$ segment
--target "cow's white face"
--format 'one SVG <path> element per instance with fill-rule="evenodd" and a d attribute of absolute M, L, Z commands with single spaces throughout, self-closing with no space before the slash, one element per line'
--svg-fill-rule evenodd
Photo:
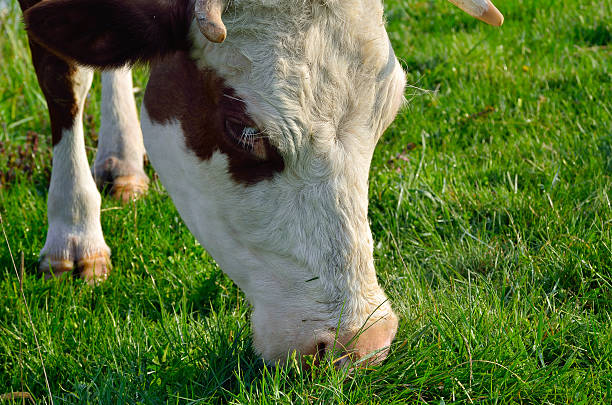
<path fill-rule="evenodd" d="M 47 0 L 28 10 L 25 16 L 30 36 L 54 51 L 85 64 L 101 67 L 118 66 L 130 61 L 153 61 L 141 117 L 147 152 L 188 227 L 230 277 L 242 288 L 253 306 L 254 345 L 267 361 L 283 360 L 293 349 L 303 354 L 320 354 L 335 347 L 358 358 L 379 350 L 370 362 L 383 359 L 397 329 L 397 319 L 377 282 L 372 257 L 373 244 L 367 216 L 368 173 L 375 144 L 402 104 L 405 77 L 388 42 L 380 0 Z M 502 16 L 488 0 L 451 0 L 473 15 L 494 24 L 501 24 Z"/>
<path fill-rule="evenodd" d="M 377 282 L 372 255 L 373 244 L 368 221 L 368 172 L 375 144 L 402 104 L 405 76 L 391 49 L 383 21 L 380 1 L 305 2 L 233 1 L 223 16 L 229 34 L 222 45 L 207 41 L 194 23 L 191 30 L 194 45 L 190 53 L 195 62 L 189 62 L 187 55 L 175 55 L 153 69 L 142 120 L 148 154 L 189 228 L 227 274 L 242 288 L 254 308 L 252 319 L 255 346 L 268 361 L 283 359 L 294 349 L 306 355 L 334 347 L 349 346 L 360 356 L 389 346 L 396 330 L 397 320 Z M 198 114 L 220 122 L 201 133 Z M 219 147 L 200 146 L 193 139 L 214 138 Z M 169 113 L 166 104 L 175 102 L 191 109 Z M 350 341 L 361 328 L 363 333 L 355 345 Z M 188 95 L 206 89 L 207 97 Z M 244 160 L 251 160 L 246 168 L 235 169 Z M 220 118 L 210 109 L 222 110 Z"/>

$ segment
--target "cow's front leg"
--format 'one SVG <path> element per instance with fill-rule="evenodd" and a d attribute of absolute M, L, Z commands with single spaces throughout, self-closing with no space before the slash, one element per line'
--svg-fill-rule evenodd
<path fill-rule="evenodd" d="M 145 193 L 148 187 L 148 179 L 143 169 L 143 163 L 145 152 L 133 91 L 131 71 L 127 68 L 102 72 L 102 106 L 101 123 L 98 146 L 98 150 L 93 168 L 94 178 L 99 188 L 108 187 L 113 197 L 126 202 Z"/>
<path fill-rule="evenodd" d="M 48 277 L 68 272 L 78 275 L 91 283 L 106 279 L 110 268 L 110 250 L 104 240 L 100 220 L 100 210 L 101 198 L 91 174 L 86 154 L 82 121 L 84 101 L 91 84 L 93 72 L 65 62 L 31 40 L 32 57 L 39 83 L 47 101 L 51 123 L 53 147 L 53 165 L 48 198 L 48 231 L 46 241 L 41 253 L 40 269 Z"/>

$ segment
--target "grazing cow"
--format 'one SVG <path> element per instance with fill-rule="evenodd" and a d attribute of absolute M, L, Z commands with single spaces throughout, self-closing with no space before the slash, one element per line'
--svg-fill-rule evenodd
<path fill-rule="evenodd" d="M 41 256 L 41 269 L 51 275 L 70 271 L 91 282 L 103 280 L 109 272 L 110 251 L 103 238 L 100 222 L 100 196 L 95 187 L 109 182 L 117 198 L 128 199 L 147 190 L 147 179 L 143 171 L 144 149 L 190 230 L 246 295 L 253 307 L 252 321 L 255 349 L 269 362 L 284 360 L 291 351 L 319 355 L 337 346 L 356 360 L 376 351 L 365 363 L 383 360 L 397 329 L 397 318 L 377 281 L 373 260 L 373 243 L 368 220 L 368 172 L 375 145 L 402 105 L 405 76 L 393 52 L 385 29 L 381 0 L 44 0 L 21 0 L 38 80 L 47 100 L 51 120 L 54 157 L 48 204 L 49 230 Z M 99 148 L 91 177 L 85 152 L 82 123 L 83 102 L 92 80 L 92 68 L 104 69 L 102 119 Z M 138 126 L 129 71 L 120 67 L 139 62 L 150 63 L 151 71 Z M 504 19 L 488 0 L 454 0 L 464 10 L 496 26 Z"/>

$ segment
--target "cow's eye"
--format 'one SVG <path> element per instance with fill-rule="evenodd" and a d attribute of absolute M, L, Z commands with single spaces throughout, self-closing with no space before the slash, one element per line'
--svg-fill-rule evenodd
<path fill-rule="evenodd" d="M 254 155 L 260 159 L 265 159 L 267 155 L 264 139 L 264 134 L 259 129 L 254 126 L 246 125 L 240 120 L 236 120 L 228 117 L 225 122 L 225 129 L 229 138 L 242 149 Z"/>

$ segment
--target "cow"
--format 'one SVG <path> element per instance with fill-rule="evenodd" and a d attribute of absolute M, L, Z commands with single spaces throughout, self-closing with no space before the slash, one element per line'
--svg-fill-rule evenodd
<path fill-rule="evenodd" d="M 398 319 L 377 281 L 373 258 L 373 241 L 368 220 L 368 173 L 375 145 L 404 102 L 405 77 L 385 30 L 382 0 L 20 0 L 38 80 L 49 106 L 54 158 L 48 198 L 48 234 L 41 254 L 40 269 L 50 277 L 69 272 L 95 284 L 106 279 L 110 271 L 110 250 L 105 242 L 100 223 L 101 196 L 96 188 L 109 183 L 113 196 L 126 201 L 145 193 L 149 181 L 143 170 L 144 150 L 188 228 L 241 290 L 252 305 L 253 346 L 269 364 L 285 360 L 292 352 L 319 357 L 339 350 L 343 362 L 373 364 L 384 360 L 397 330 Z M 85 153 L 82 119 L 84 101 L 92 80 L 93 69 L 102 69 L 102 121 L 97 155 L 91 171 Z M 129 67 L 137 63 L 150 64 L 150 75 L 138 123 Z M 450 0 L 472 15 L 494 25 L 501 25 L 503 18 L 489 0 Z"/>

